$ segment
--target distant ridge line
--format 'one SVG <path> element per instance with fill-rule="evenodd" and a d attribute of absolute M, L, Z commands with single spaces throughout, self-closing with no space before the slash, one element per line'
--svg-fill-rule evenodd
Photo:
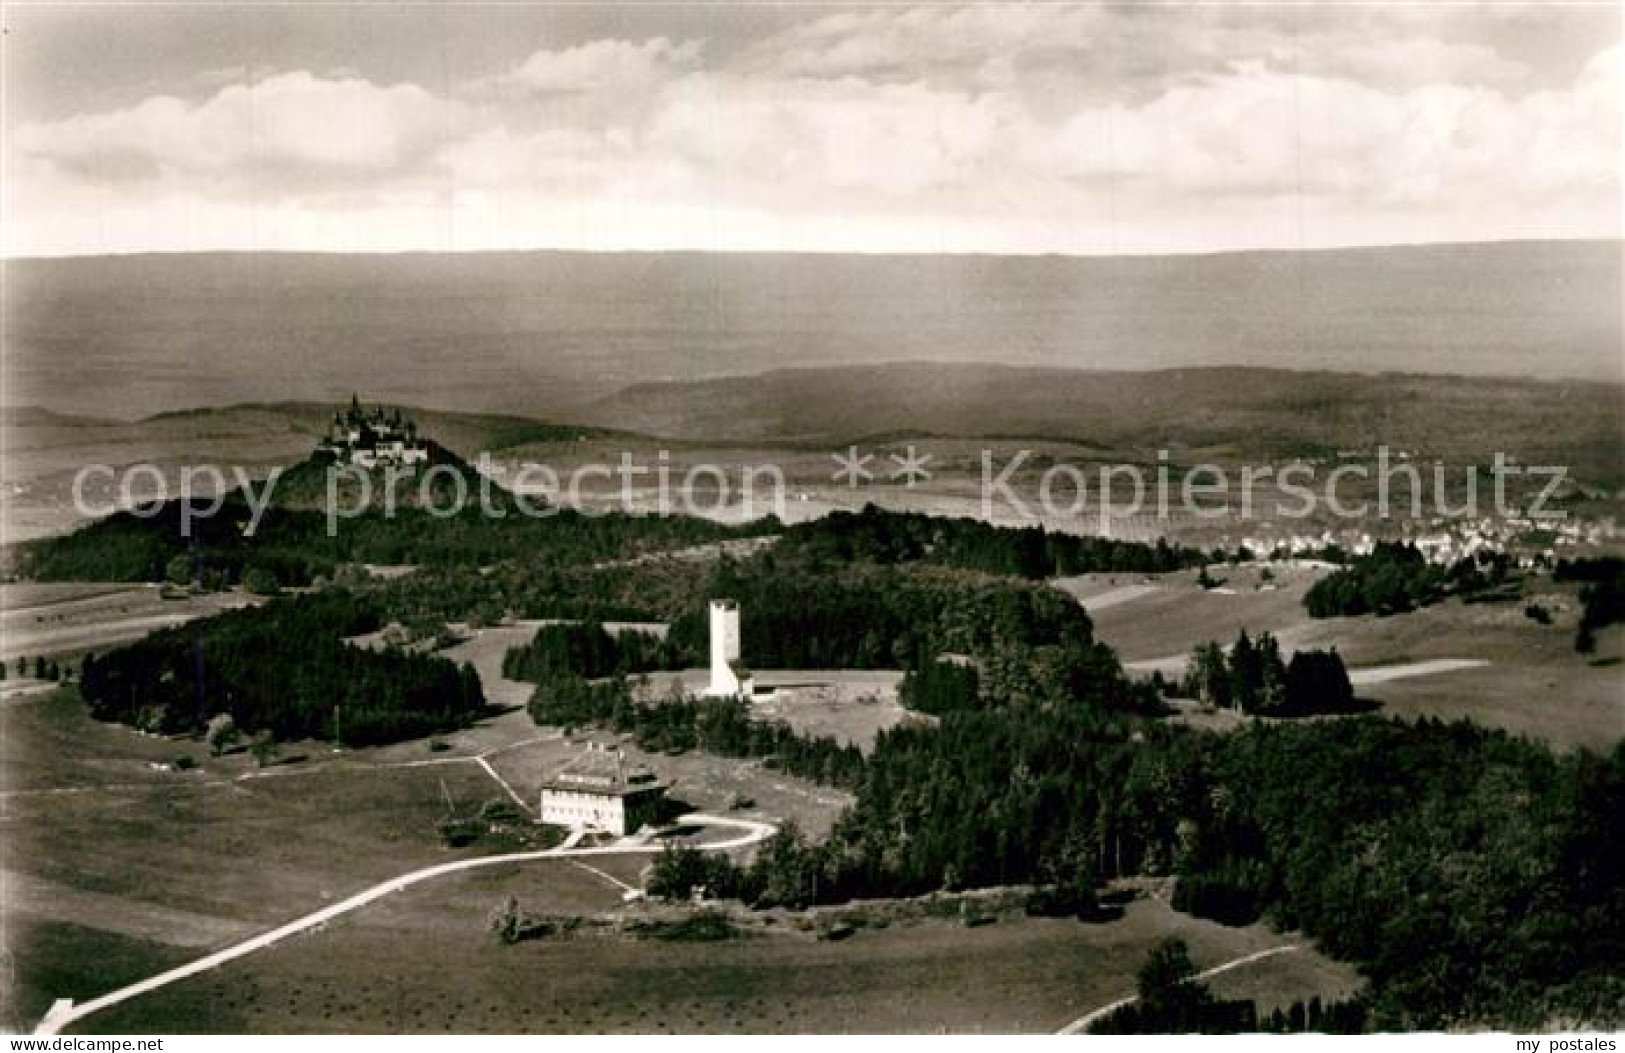
<path fill-rule="evenodd" d="M 609 248 L 553 247 L 373 250 L 351 249 L 279 249 L 211 248 L 191 250 L 140 250 L 100 253 L 10 256 L 0 254 L 0 264 L 66 261 L 130 260 L 197 257 L 350 257 L 363 258 L 564 255 L 599 256 L 723 256 L 894 259 L 976 259 L 1098 261 L 1205 259 L 1244 256 L 1272 256 L 1556 245 L 1619 245 L 1625 251 L 1625 238 L 1592 237 L 1588 238 L 1516 238 L 1477 240 L 1336 244 L 1301 247 L 1247 246 L 1165 252 L 1108 252 L 874 251 L 844 249 L 775 249 L 687 247 Z"/>

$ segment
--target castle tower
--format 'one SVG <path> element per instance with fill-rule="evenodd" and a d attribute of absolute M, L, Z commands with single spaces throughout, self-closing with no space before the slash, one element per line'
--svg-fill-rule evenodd
<path fill-rule="evenodd" d="M 710 697 L 735 697 L 748 692 L 748 678 L 742 678 L 739 661 L 741 655 L 739 609 L 735 601 L 727 599 L 711 600 L 709 612 L 710 652 L 710 682 L 704 694 Z"/>

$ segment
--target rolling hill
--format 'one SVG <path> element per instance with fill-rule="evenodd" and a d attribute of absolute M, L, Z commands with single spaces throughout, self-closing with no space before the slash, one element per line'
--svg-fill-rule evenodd
<path fill-rule="evenodd" d="M 134 464 L 152 465 L 164 476 L 172 494 L 183 467 L 216 466 L 228 475 L 237 469 L 257 479 L 273 468 L 297 464 L 309 456 L 336 407 L 333 403 L 278 403 L 171 411 L 132 421 L 66 415 L 35 407 L 12 408 L 0 415 L 0 448 L 5 451 L 0 477 L 8 492 L 0 513 L 0 537 L 11 542 L 63 532 L 82 520 L 73 507 L 73 479 L 85 466 L 106 465 L 118 470 Z M 616 439 L 618 432 L 581 425 L 559 425 L 507 415 L 450 412 L 402 407 L 441 446 L 476 457 L 480 451 L 498 452 L 513 447 L 546 448 L 547 444 Z M 92 500 L 99 502 L 110 496 L 92 492 Z"/>
<path fill-rule="evenodd" d="M 1241 456 L 1321 455 L 1379 445 L 1460 461 L 1488 463 L 1493 451 L 1504 451 L 1527 463 L 1569 465 L 1589 479 L 1615 485 L 1621 480 L 1625 389 L 1609 383 L 1294 371 L 1231 367 L 1130 373 L 919 362 L 864 367 L 784 370 L 756 376 L 635 386 L 593 406 L 588 419 L 613 420 L 638 431 L 707 441 L 785 439 L 836 445 L 868 436 L 912 431 L 937 435 L 1068 439 L 1110 449 L 1223 449 Z"/>

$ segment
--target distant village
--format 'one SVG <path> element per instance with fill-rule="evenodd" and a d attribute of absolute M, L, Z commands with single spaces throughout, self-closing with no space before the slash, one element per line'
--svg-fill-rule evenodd
<path fill-rule="evenodd" d="M 1463 518 L 1438 517 L 1404 522 L 1397 534 L 1392 530 L 1381 533 L 1360 527 L 1275 535 L 1264 533 L 1237 539 L 1238 546 L 1256 555 L 1279 558 L 1312 557 L 1335 549 L 1351 556 L 1368 555 L 1380 540 L 1404 540 L 1414 545 L 1430 562 L 1448 564 L 1483 553 L 1503 553 L 1513 556 L 1520 567 L 1552 566 L 1559 557 L 1611 546 L 1620 537 L 1614 518 L 1584 519 L 1573 517 L 1559 521 L 1538 521 L 1524 516 Z"/>

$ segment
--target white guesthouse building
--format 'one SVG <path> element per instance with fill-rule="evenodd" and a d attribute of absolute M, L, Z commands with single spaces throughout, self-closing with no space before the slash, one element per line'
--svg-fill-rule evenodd
<path fill-rule="evenodd" d="M 545 824 L 624 836 L 658 820 L 667 786 L 659 781 L 652 770 L 642 765 L 628 765 L 619 748 L 589 744 L 587 751 L 566 765 L 542 787 L 540 802 L 540 820 Z"/>

